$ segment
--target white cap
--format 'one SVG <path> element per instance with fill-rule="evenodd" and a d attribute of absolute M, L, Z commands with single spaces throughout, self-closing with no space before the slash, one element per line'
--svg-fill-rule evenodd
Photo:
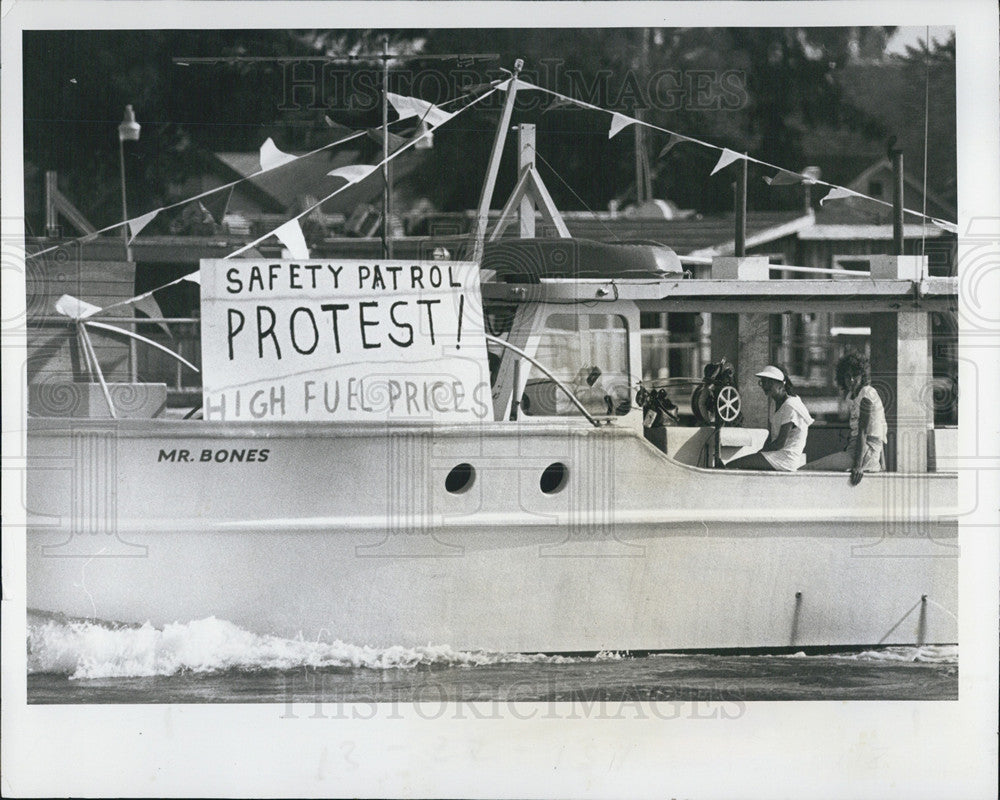
<path fill-rule="evenodd" d="M 785 381 L 785 377 L 781 370 L 774 366 L 768 366 L 756 374 L 757 377 L 766 378 L 782 383 Z"/>

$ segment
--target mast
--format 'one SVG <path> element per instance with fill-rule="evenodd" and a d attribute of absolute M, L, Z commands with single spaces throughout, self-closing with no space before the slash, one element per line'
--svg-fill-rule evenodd
<path fill-rule="evenodd" d="M 389 219 L 391 203 L 391 188 L 389 168 L 388 95 L 388 36 L 383 36 L 382 58 L 383 77 L 382 84 L 382 126 L 383 152 L 382 173 L 383 181 L 381 238 L 383 258 L 388 259 L 392 257 L 389 229 Z"/>
<path fill-rule="evenodd" d="M 487 175 L 483 187 L 477 211 L 476 231 L 473 246 L 472 260 L 478 262 L 482 259 L 490 203 L 494 191 L 500 163 L 517 91 L 517 78 L 524 64 L 523 59 L 517 59 L 514 63 L 514 69 L 511 75 L 507 95 L 495 136 L 487 169 Z"/>

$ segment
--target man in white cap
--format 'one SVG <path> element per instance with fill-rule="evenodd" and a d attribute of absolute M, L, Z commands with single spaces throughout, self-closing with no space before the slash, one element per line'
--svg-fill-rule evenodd
<path fill-rule="evenodd" d="M 770 416 L 769 437 L 762 449 L 756 453 L 732 461 L 725 465 L 727 469 L 778 471 L 795 471 L 805 464 L 804 450 L 808 429 L 814 420 L 799 397 L 786 373 L 776 366 L 768 366 L 756 374 L 761 389 L 774 405 L 774 410 Z"/>

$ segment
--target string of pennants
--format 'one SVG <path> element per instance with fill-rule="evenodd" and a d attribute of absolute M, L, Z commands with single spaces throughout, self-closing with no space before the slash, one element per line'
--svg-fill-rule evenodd
<path fill-rule="evenodd" d="M 679 144 L 690 143 L 720 151 L 720 157 L 710 174 L 714 175 L 740 159 L 777 171 L 774 176 L 766 176 L 762 179 L 770 186 L 794 185 L 799 183 L 826 186 L 830 190 L 820 201 L 821 205 L 834 200 L 857 197 L 892 208 L 892 203 L 834 184 L 804 175 L 741 153 L 692 137 L 687 136 L 649 122 L 601 107 L 522 80 L 517 78 L 517 89 L 541 91 L 555 98 L 547 110 L 563 107 L 576 106 L 606 113 L 611 115 L 608 137 L 613 138 L 624 129 L 635 123 L 669 135 L 668 141 L 659 152 L 659 158 L 663 157 Z M 925 220 L 939 228 L 954 233 L 958 230 L 956 223 L 936 218 L 914 210 L 904 208 L 905 212 Z"/>
<path fill-rule="evenodd" d="M 390 93 L 386 96 L 398 114 L 398 121 L 417 117 L 421 126 L 412 138 L 405 138 L 389 132 L 389 156 L 373 165 L 348 165 L 331 170 L 327 175 L 344 179 L 345 183 L 277 227 L 227 255 L 227 260 L 251 249 L 272 236 L 278 238 L 293 258 L 309 258 L 308 248 L 298 221 L 332 198 L 363 179 L 429 135 L 434 129 L 498 91 L 508 91 L 513 83 L 517 90 L 541 91 L 555 98 L 547 109 L 575 106 L 610 114 L 609 140 L 634 123 L 668 134 L 668 140 L 658 155 L 662 158 L 679 144 L 689 143 L 720 151 L 720 157 L 710 174 L 714 175 L 741 159 L 777 171 L 763 179 L 770 186 L 793 185 L 799 183 L 827 186 L 830 190 L 820 201 L 821 205 L 833 200 L 857 197 L 890 207 L 890 203 L 841 186 L 800 174 L 741 153 L 604 108 L 516 78 L 511 79 L 487 85 L 492 87 L 458 110 L 451 112 L 421 99 Z M 369 135 L 381 142 L 381 129 L 356 131 L 312 151 L 298 156 L 282 152 L 269 137 L 260 148 L 260 170 L 237 180 L 80 237 L 75 241 L 89 241 L 101 234 L 128 225 L 129 242 L 160 213 L 229 190 L 230 196 L 235 186 L 262 174 L 363 136 Z M 130 299 L 118 302 L 101 309 L 74 307 L 76 314 L 66 314 L 79 321 L 114 308 L 129 305 L 141 309 L 142 302 L 154 304 L 153 293 L 185 281 L 200 283 L 199 272 L 193 272 Z M 906 213 L 919 217 L 944 230 L 957 233 L 957 224 L 904 208 Z M 63 246 L 57 245 L 25 256 L 35 258 Z M 325 117 L 326 124 L 333 129 L 349 130 Z M 444 106 L 466 98 L 455 98 L 440 104 Z"/>
<path fill-rule="evenodd" d="M 309 252 L 298 220 L 307 215 L 330 199 L 361 180 L 425 138 L 435 129 L 455 116 L 482 101 L 492 93 L 495 89 L 474 99 L 457 112 L 448 112 L 424 100 L 391 93 L 387 93 L 387 97 L 399 116 L 399 120 L 417 117 L 422 127 L 414 137 L 404 140 L 399 136 L 395 142 L 390 131 L 389 156 L 373 165 L 349 165 L 332 170 L 326 175 L 345 179 L 345 184 L 307 207 L 275 229 L 246 244 L 223 258 L 230 259 L 253 248 L 273 235 L 279 239 L 293 258 L 309 258 Z"/>
<path fill-rule="evenodd" d="M 776 170 L 776 174 L 762 178 L 770 186 L 793 185 L 799 183 L 827 186 L 830 190 L 820 201 L 821 205 L 834 200 L 856 197 L 889 207 L 891 203 L 844 187 L 804 175 L 699 139 L 562 94 L 517 78 L 516 89 L 544 92 L 555 99 L 548 109 L 576 106 L 610 114 L 609 140 L 634 123 L 669 135 L 668 141 L 658 154 L 661 159 L 679 144 L 690 143 L 720 151 L 720 158 L 709 175 L 714 175 L 736 161 L 743 160 Z M 228 194 L 219 198 L 223 201 L 201 206 L 218 222 L 222 220 L 234 187 L 265 173 L 367 135 L 381 142 L 381 129 L 353 131 L 324 117 L 329 128 L 350 132 L 345 136 L 302 155 L 283 153 L 269 137 L 260 148 L 260 169 L 246 176 L 124 221 L 115 223 L 72 241 L 86 242 L 127 225 L 129 243 L 162 212 L 186 205 L 228 190 Z M 375 165 L 352 165 L 331 171 L 328 175 L 342 177 L 347 181 L 344 186 L 250 245 L 230 254 L 227 258 L 241 253 L 272 235 L 277 236 L 290 251 L 302 253 L 305 243 L 296 221 L 351 184 L 359 182 L 380 166 L 380 162 Z M 512 79 L 493 85 L 490 91 L 481 95 L 458 112 L 449 112 L 424 100 L 387 92 L 387 98 L 397 112 L 399 121 L 415 117 L 432 130 L 496 91 L 508 89 Z M 404 147 L 417 141 L 428 132 L 425 127 L 413 140 L 389 132 L 389 148 L 391 158 Z M 905 208 L 906 213 L 919 217 L 944 230 L 957 234 L 957 224 Z M 25 260 L 39 257 L 65 245 L 56 245 L 27 255 Z M 440 105 L 446 105 L 463 98 L 455 98 Z"/>
<path fill-rule="evenodd" d="M 336 123 L 326 116 L 325 121 L 328 127 L 346 135 L 308 152 L 298 155 L 282 152 L 269 137 L 261 146 L 259 154 L 260 169 L 240 178 L 126 220 L 117 222 L 71 240 L 75 243 L 89 242 L 103 234 L 127 227 L 129 243 L 161 213 L 199 201 L 203 210 L 220 223 L 235 187 L 294 161 L 302 160 L 368 135 L 381 143 L 381 129 L 354 131 Z M 416 98 L 387 93 L 387 97 L 398 113 L 397 122 L 414 117 L 420 117 L 420 121 L 433 129 L 464 109 L 454 112 L 445 111 L 440 107 Z M 332 171 L 328 175 L 344 177 L 350 183 L 356 183 L 377 167 L 381 166 L 381 162 L 371 167 L 365 165 L 351 166 Z M 420 130 L 414 140 L 389 132 L 390 152 L 394 152 L 407 143 L 427 135 L 428 130 Z M 65 247 L 65 242 L 25 255 L 27 261 Z M 220 195 L 214 202 L 201 202 L 213 195 Z M 443 106 L 466 98 L 454 98 L 441 104 Z M 482 100 L 485 95 L 468 104 L 466 108 Z"/>
<path fill-rule="evenodd" d="M 418 117 L 423 127 L 417 133 L 390 152 L 389 157 L 373 165 L 361 164 L 343 166 L 330 171 L 327 176 L 343 178 L 345 183 L 277 227 L 227 255 L 223 259 L 230 259 L 253 248 L 270 237 L 275 235 L 293 258 L 309 259 L 309 253 L 299 221 L 324 203 L 360 181 L 428 136 L 439 126 L 485 99 L 504 85 L 500 85 L 477 97 L 457 111 L 450 112 L 421 99 L 386 93 L 389 101 L 397 111 L 400 120 Z M 99 309 L 85 308 L 76 319 L 80 321 L 115 308 L 130 306 L 141 309 L 140 303 L 155 303 L 153 296 L 157 291 L 185 282 L 200 284 L 200 273 L 195 271 L 132 298 L 114 303 Z M 281 152 L 270 138 L 262 145 L 260 153 L 261 170 L 250 177 L 312 155 L 320 150 L 366 134 L 366 130 L 300 156 Z M 199 196 L 222 190 L 229 187 L 219 187 Z M 196 197 L 170 207 L 193 201 Z M 77 311 L 84 308 L 73 306 Z"/>

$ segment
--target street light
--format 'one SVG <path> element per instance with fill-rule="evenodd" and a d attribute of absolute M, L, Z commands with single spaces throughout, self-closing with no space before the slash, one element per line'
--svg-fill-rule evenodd
<path fill-rule="evenodd" d="M 122 123 L 118 126 L 122 204 L 123 223 L 127 223 L 128 217 L 126 197 L 125 166 L 124 161 L 124 141 L 139 141 L 141 126 L 137 123 L 132 104 L 126 105 Z M 123 224 L 123 237 L 126 255 L 126 261 L 132 262 L 132 255 L 129 240 L 128 224 Z"/>

